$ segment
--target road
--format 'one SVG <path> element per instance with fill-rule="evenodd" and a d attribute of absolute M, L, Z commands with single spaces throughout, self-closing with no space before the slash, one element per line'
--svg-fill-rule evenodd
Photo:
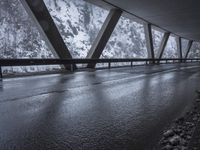
<path fill-rule="evenodd" d="M 199 64 L 174 64 L 164 65 L 132 67 L 86 72 L 78 72 L 71 74 L 62 74 L 46 75 L 25 77 L 4 79 L 0 84 L 0 150 L 7 150 L 82 150 L 151 150 L 159 140 L 163 130 L 167 126 L 175 119 L 189 109 L 195 97 L 194 91 L 200 88 L 199 82 L 200 76 L 200 68 Z"/>

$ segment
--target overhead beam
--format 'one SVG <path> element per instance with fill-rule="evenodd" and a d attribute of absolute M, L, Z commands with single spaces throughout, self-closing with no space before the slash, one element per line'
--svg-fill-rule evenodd
<path fill-rule="evenodd" d="M 53 52 L 54 56 L 63 59 L 71 59 L 72 57 L 66 45 L 59 32 L 43 0 L 20 0 L 30 17 L 32 17 L 37 26 L 47 45 L 51 50 Z M 71 66 L 65 65 L 65 69 L 71 69 Z M 75 69 L 75 66 L 74 67 Z"/>
<path fill-rule="evenodd" d="M 169 38 L 170 34 L 169 32 L 165 32 L 162 40 L 159 48 L 158 53 L 156 58 L 157 58 L 161 59 L 165 48 Z"/>
<path fill-rule="evenodd" d="M 178 53 L 178 58 L 182 59 L 183 58 L 182 55 L 182 44 L 181 37 L 177 37 L 176 40 Z M 182 62 L 181 60 L 180 62 Z"/>
<path fill-rule="evenodd" d="M 144 28 L 146 40 L 147 46 L 148 58 L 150 59 L 154 59 L 155 58 L 154 53 L 153 39 L 152 34 L 151 24 L 147 23 L 144 23 Z"/>
<path fill-rule="evenodd" d="M 189 58 L 188 57 L 188 55 L 191 49 L 193 42 L 191 39 L 188 43 L 186 51 L 185 59 Z"/>
<path fill-rule="evenodd" d="M 111 9 L 104 23 L 91 48 L 87 56 L 87 58 L 94 59 L 98 59 L 101 55 L 111 35 L 113 31 L 121 16 L 122 12 L 120 9 Z M 88 64 L 87 68 L 95 68 L 96 64 Z"/>

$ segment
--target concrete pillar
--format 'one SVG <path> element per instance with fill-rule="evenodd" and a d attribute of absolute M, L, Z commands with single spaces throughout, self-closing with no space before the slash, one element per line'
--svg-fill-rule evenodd
<path fill-rule="evenodd" d="M 182 46 L 181 37 L 177 37 L 176 39 L 177 45 L 178 54 L 178 58 L 181 59 L 180 63 L 181 61 L 182 63 Z"/>
<path fill-rule="evenodd" d="M 165 48 L 169 38 L 170 34 L 171 33 L 167 32 L 165 34 L 164 32 L 163 40 L 162 38 L 161 44 L 159 48 L 158 53 L 156 58 L 161 59 Z"/>
<path fill-rule="evenodd" d="M 148 57 L 150 59 L 154 59 L 155 58 L 154 53 L 153 39 L 152 34 L 151 24 L 147 23 L 144 23 L 144 28 L 146 40 L 147 47 Z"/>
<path fill-rule="evenodd" d="M 63 59 L 71 59 L 72 57 L 59 32 L 43 0 L 20 0 L 30 17 L 32 17 L 36 24 L 39 30 L 39 31 L 44 38 L 45 41 L 48 46 L 52 51 L 55 57 L 57 57 Z M 71 69 L 71 66 L 69 65 L 65 65 L 66 70 L 67 69 Z"/>
<path fill-rule="evenodd" d="M 188 45 L 186 51 L 185 59 L 189 58 L 188 57 L 188 55 L 191 49 L 193 42 L 191 39 L 188 43 Z"/>
<path fill-rule="evenodd" d="M 2 66 L 0 66 L 0 82 L 2 80 L 3 76 L 2 70 Z"/>
<path fill-rule="evenodd" d="M 111 35 L 113 31 L 121 16 L 122 12 L 120 9 L 111 9 L 104 23 L 91 48 L 87 56 L 87 58 L 92 59 L 98 59 L 101 55 Z M 94 68 L 96 64 L 88 64 L 87 68 Z"/>

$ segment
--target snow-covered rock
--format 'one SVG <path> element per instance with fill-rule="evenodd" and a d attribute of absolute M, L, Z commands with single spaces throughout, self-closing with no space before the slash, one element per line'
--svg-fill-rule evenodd
<path fill-rule="evenodd" d="M 56 25 L 71 53 L 74 58 L 85 58 L 90 50 L 92 44 L 103 24 L 109 12 L 110 11 L 92 4 L 83 0 L 44 0 L 45 3 Z M 19 0 L 4 0 L 0 2 L 0 57 L 1 58 L 52 58 L 54 57 L 44 41 L 31 17 L 29 17 Z M 101 56 L 101 58 L 147 58 L 147 50 L 143 24 L 134 21 L 123 16 L 120 19 L 116 27 Z M 177 57 L 177 48 L 175 38 L 174 36 L 170 36 L 166 49 L 163 56 L 173 58 Z M 47 67 L 7 67 L 3 69 L 6 72 L 28 72 L 47 69 Z M 163 32 L 155 28 L 152 29 L 153 36 L 153 41 L 156 55 L 163 36 Z M 200 45 L 198 43 L 194 42 L 190 56 L 192 57 L 198 53 L 199 54 Z M 183 45 L 183 52 L 187 44 L 188 40 L 184 40 Z"/>

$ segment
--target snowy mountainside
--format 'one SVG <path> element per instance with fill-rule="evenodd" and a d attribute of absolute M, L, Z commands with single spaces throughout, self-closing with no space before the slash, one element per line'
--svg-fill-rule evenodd
<path fill-rule="evenodd" d="M 45 3 L 66 44 L 74 58 L 85 58 L 91 46 L 103 24 L 109 12 L 109 10 L 104 9 L 82 0 L 44 0 Z M 54 56 L 45 43 L 36 26 L 33 21 L 28 15 L 19 0 L 1 0 L 0 3 L 0 58 L 53 58 Z M 100 58 L 147 58 L 147 50 L 144 30 L 144 26 L 141 24 L 122 16 L 119 21 Z M 164 58 L 177 58 L 177 45 L 174 37 L 170 37 L 164 53 Z M 8 72 L 25 72 L 46 70 L 52 69 L 52 67 L 8 67 L 3 71 Z M 152 29 L 155 54 L 156 54 L 163 36 L 162 32 Z M 200 43 L 195 42 L 189 55 L 191 57 L 199 57 L 200 53 Z M 188 41 L 183 39 L 183 50 L 187 45 Z"/>

